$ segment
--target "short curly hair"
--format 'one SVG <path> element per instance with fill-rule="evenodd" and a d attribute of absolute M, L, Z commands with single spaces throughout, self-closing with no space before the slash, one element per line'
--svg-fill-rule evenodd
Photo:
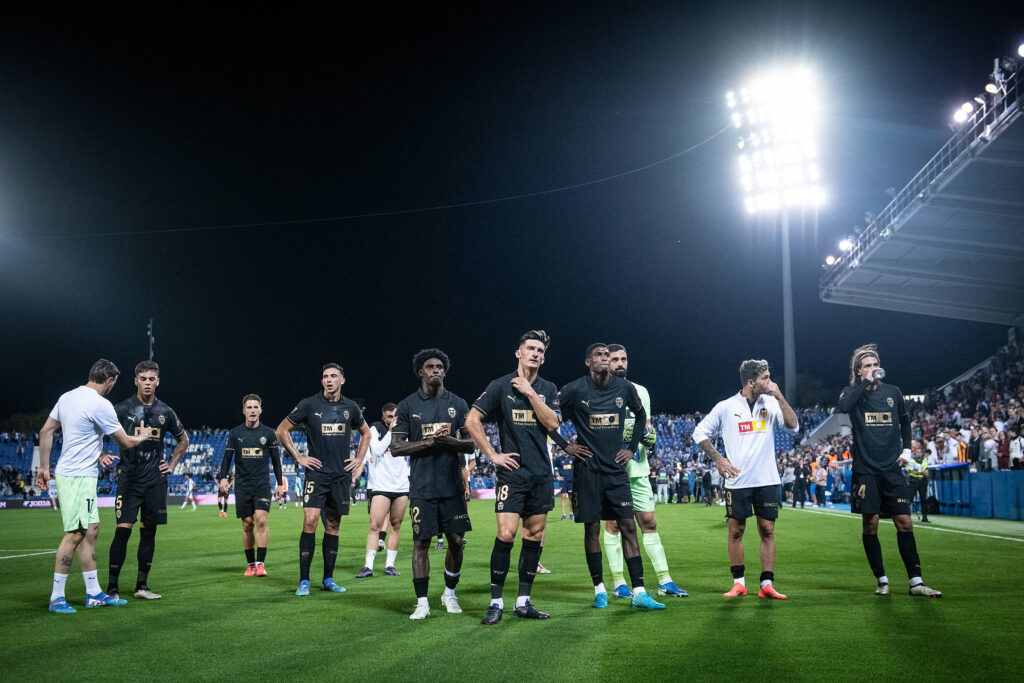
<path fill-rule="evenodd" d="M 413 356 L 413 367 L 414 375 L 419 376 L 419 372 L 427 361 L 432 358 L 436 358 L 440 360 L 444 368 L 446 375 L 451 365 L 449 357 L 442 350 L 435 348 L 426 348 L 419 351 Z"/>

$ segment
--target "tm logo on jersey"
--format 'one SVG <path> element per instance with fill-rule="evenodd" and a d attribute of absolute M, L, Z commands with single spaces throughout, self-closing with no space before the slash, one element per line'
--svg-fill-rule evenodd
<path fill-rule="evenodd" d="M 322 435 L 330 436 L 347 434 L 347 423 L 323 423 L 321 426 L 321 431 Z"/>
<path fill-rule="evenodd" d="M 592 428 L 614 428 L 620 426 L 620 416 L 614 412 L 610 414 L 593 414 L 589 416 L 589 426 Z"/>
<path fill-rule="evenodd" d="M 249 448 L 247 447 L 241 449 L 241 457 L 246 458 L 263 458 L 263 449 L 259 447 L 253 447 Z"/>
<path fill-rule="evenodd" d="M 536 424 L 535 414 L 533 410 L 517 409 L 511 410 L 513 422 L 517 424 Z"/>
<path fill-rule="evenodd" d="M 451 423 L 445 423 L 426 423 L 421 425 L 421 432 L 422 438 L 427 438 L 432 436 L 438 432 L 443 427 L 448 428 L 450 433 Z"/>
<path fill-rule="evenodd" d="M 875 426 L 888 426 L 893 424 L 892 412 L 865 412 L 864 416 L 866 425 Z"/>
<path fill-rule="evenodd" d="M 751 421 L 746 421 L 737 423 L 739 434 L 744 434 L 756 432 L 765 431 L 767 427 L 767 422 L 764 420 L 755 420 Z"/>

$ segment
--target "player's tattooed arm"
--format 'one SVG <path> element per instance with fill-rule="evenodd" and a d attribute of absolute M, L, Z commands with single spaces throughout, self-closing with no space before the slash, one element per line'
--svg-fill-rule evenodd
<path fill-rule="evenodd" d="M 186 431 L 182 430 L 181 434 L 175 435 L 178 441 L 172 453 L 171 458 L 169 463 L 162 460 L 159 465 L 160 471 L 164 474 L 169 474 L 173 472 L 175 468 L 182 458 L 189 446 L 189 439 Z"/>
<path fill-rule="evenodd" d="M 720 454 L 709 439 L 704 439 L 698 445 L 713 463 L 716 464 L 720 472 L 727 478 L 733 478 L 741 472 L 731 462 Z"/>

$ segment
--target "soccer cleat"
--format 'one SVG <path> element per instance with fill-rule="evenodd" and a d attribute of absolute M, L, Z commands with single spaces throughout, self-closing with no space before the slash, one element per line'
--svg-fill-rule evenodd
<path fill-rule="evenodd" d="M 127 601 L 118 597 L 109 595 L 102 592 L 96 595 L 87 595 L 86 600 L 85 607 L 90 608 L 108 606 L 122 606 L 128 603 Z"/>
<path fill-rule="evenodd" d="M 613 595 L 618 598 L 632 598 L 633 594 L 629 588 L 626 584 L 621 584 L 616 586 L 613 592 Z"/>
<path fill-rule="evenodd" d="M 608 596 L 607 592 L 604 591 L 597 593 L 596 592 L 593 603 L 593 607 L 600 609 L 607 608 L 608 604 Z"/>
<path fill-rule="evenodd" d="M 481 621 L 482 625 L 494 625 L 501 621 L 503 614 L 503 608 L 491 603 L 488 608 L 485 615 Z"/>
<path fill-rule="evenodd" d="M 736 582 L 732 588 L 732 589 L 725 593 L 723 593 L 723 597 L 731 598 L 732 597 L 738 597 L 747 595 L 747 590 L 743 584 Z"/>
<path fill-rule="evenodd" d="M 137 588 L 133 594 L 134 598 L 138 599 L 155 600 L 159 600 L 162 596 L 150 590 L 148 586 L 144 585 Z"/>
<path fill-rule="evenodd" d="M 666 609 L 665 605 L 656 601 L 645 591 L 635 594 L 631 602 L 631 607 L 636 608 L 641 608 L 651 610 L 661 610 Z"/>
<path fill-rule="evenodd" d="M 445 540 L 442 539 L 438 540 L 435 546 L 435 550 L 442 550 L 444 547 L 444 541 Z"/>
<path fill-rule="evenodd" d="M 538 563 L 537 574 L 550 574 L 552 571 L 548 569 L 542 565 L 543 564 Z"/>
<path fill-rule="evenodd" d="M 255 573 L 255 577 L 266 577 L 267 574 L 264 563 L 258 562 L 256 566 Z"/>
<path fill-rule="evenodd" d="M 788 596 L 777 592 L 771 584 L 769 584 L 759 590 L 758 595 L 759 598 L 767 598 L 783 600 L 787 599 Z"/>
<path fill-rule="evenodd" d="M 570 521 L 574 520 L 574 517 L 572 513 L 570 513 L 568 517 Z"/>
<path fill-rule="evenodd" d="M 421 620 L 426 618 L 430 613 L 430 609 L 428 605 L 422 604 L 418 604 L 415 610 L 412 615 L 409 616 L 410 620 Z"/>
<path fill-rule="evenodd" d="M 940 591 L 932 589 L 924 584 L 921 583 L 909 588 L 909 595 L 933 598 L 941 598 L 942 594 Z"/>
<path fill-rule="evenodd" d="M 400 573 L 392 566 L 387 566 L 384 570 L 384 574 L 390 576 L 400 576 Z"/>
<path fill-rule="evenodd" d="M 561 521 L 565 521 L 567 519 L 566 515 L 563 514 L 561 517 Z"/>
<path fill-rule="evenodd" d="M 458 603 L 457 597 L 454 595 L 442 595 L 441 601 L 447 612 L 455 614 L 462 613 L 462 610 Z"/>
<path fill-rule="evenodd" d="M 62 596 L 49 602 L 48 609 L 49 612 L 61 614 L 67 614 L 76 613 L 76 610 L 67 602 L 65 597 Z"/>
<path fill-rule="evenodd" d="M 347 590 L 345 588 L 338 585 L 334 582 L 332 578 L 325 578 L 321 586 L 321 590 L 327 592 L 344 592 Z"/>
<path fill-rule="evenodd" d="M 379 538 L 378 545 L 378 551 L 382 551 L 386 549 L 386 544 L 384 540 L 380 539 Z"/>
<path fill-rule="evenodd" d="M 662 595 L 678 597 L 687 597 L 689 596 L 688 592 L 682 589 L 676 584 L 670 581 L 663 584 L 660 584 L 658 590 L 658 594 Z"/>
<path fill-rule="evenodd" d="M 888 583 L 879 583 L 874 593 L 877 595 L 890 595 L 890 587 Z"/>
<path fill-rule="evenodd" d="M 310 593 L 310 581 L 306 580 L 301 580 L 298 588 L 295 593 L 296 596 L 308 596 Z"/>
<path fill-rule="evenodd" d="M 370 567 L 365 567 L 354 577 L 358 579 L 365 578 L 369 578 L 374 576 L 373 571 Z"/>
<path fill-rule="evenodd" d="M 256 572 L 256 568 L 255 564 L 249 564 L 244 572 L 244 576 L 248 577 L 255 576 Z"/>
<path fill-rule="evenodd" d="M 550 615 L 537 610 L 528 600 L 525 605 L 516 607 L 514 611 L 515 615 L 520 618 L 529 619 L 546 620 L 550 619 Z"/>

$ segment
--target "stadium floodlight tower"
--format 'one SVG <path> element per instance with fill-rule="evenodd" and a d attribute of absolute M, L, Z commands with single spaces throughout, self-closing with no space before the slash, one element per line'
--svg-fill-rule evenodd
<path fill-rule="evenodd" d="M 796 401 L 796 373 L 791 264 L 789 238 L 789 212 L 819 207 L 825 202 L 819 165 L 818 133 L 821 109 L 819 87 L 812 70 L 805 66 L 779 67 L 756 75 L 737 92 L 729 92 L 726 97 L 735 128 L 740 131 L 738 169 L 746 214 L 774 216 L 781 228 L 782 252 L 785 395 L 791 401 Z"/>

